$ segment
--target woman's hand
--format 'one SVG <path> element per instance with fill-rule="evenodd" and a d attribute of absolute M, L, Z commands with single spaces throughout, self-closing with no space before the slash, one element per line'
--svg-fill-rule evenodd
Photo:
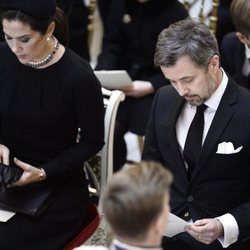
<path fill-rule="evenodd" d="M 13 184 L 13 186 L 23 186 L 34 182 L 38 182 L 43 180 L 46 179 L 46 174 L 44 170 L 32 166 L 15 158 L 14 160 L 15 164 L 23 170 L 23 173 L 21 177 L 18 181 Z"/>
<path fill-rule="evenodd" d="M 132 85 L 125 86 L 119 89 L 125 94 L 125 95 L 137 98 L 141 97 L 154 93 L 154 89 L 151 83 L 147 81 L 134 81 Z"/>
<path fill-rule="evenodd" d="M 4 164 L 9 165 L 9 156 L 10 152 L 8 148 L 2 144 L 0 144 L 0 162 Z"/>

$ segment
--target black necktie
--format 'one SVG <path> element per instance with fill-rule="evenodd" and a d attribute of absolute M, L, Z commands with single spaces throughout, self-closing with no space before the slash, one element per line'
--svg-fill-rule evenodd
<path fill-rule="evenodd" d="M 204 114 L 203 116 L 204 111 L 207 107 L 204 103 L 196 108 L 196 113 L 190 126 L 188 132 L 183 152 L 183 155 L 188 165 L 188 169 L 187 174 L 188 172 L 188 177 L 190 178 L 197 162 L 200 155 L 202 144 L 202 140 L 204 124 Z"/>

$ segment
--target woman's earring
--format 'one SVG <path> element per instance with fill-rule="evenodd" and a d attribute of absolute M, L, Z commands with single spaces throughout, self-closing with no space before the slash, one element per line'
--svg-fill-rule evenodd
<path fill-rule="evenodd" d="M 45 40 L 49 41 L 50 39 L 50 37 L 46 37 L 48 38 Z"/>

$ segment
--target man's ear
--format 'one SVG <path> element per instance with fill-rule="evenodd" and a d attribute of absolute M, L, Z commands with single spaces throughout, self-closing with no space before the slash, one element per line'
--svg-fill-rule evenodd
<path fill-rule="evenodd" d="M 244 44 L 247 43 L 247 39 L 248 40 L 246 36 L 239 32 L 236 32 L 236 35 L 240 41 L 240 42 Z"/>
<path fill-rule="evenodd" d="M 220 67 L 220 60 L 218 55 L 214 55 L 211 59 L 210 64 L 209 62 L 209 66 L 212 72 L 215 73 L 216 73 L 216 72 Z"/>

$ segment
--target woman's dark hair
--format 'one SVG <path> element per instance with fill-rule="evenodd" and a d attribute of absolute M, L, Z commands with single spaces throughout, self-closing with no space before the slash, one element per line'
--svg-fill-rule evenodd
<path fill-rule="evenodd" d="M 45 34 L 47 30 L 50 23 L 53 22 L 56 24 L 54 33 L 55 37 L 59 40 L 59 42 L 65 46 L 69 45 L 68 44 L 68 24 L 66 19 L 61 9 L 57 7 L 56 10 L 55 16 L 50 18 L 40 18 L 32 16 L 26 13 L 22 12 L 18 10 L 3 10 L 0 15 L 2 21 L 3 19 L 10 20 L 17 20 L 30 26 L 32 30 L 39 32 L 43 35 Z"/>

